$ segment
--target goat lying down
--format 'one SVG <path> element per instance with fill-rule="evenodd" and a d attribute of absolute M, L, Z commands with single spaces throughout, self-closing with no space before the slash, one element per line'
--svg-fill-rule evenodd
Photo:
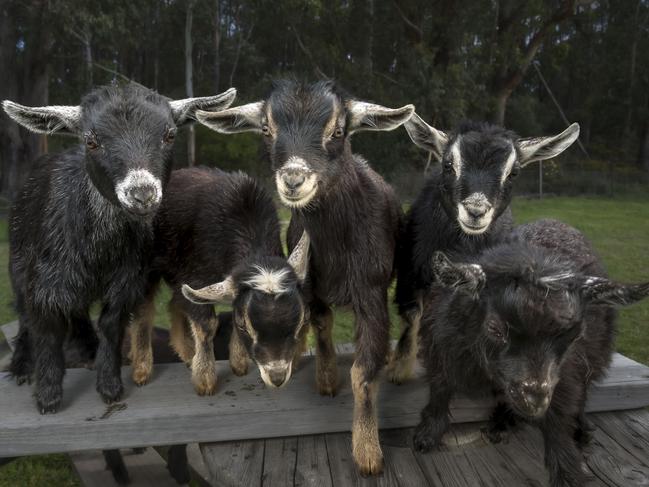
<path fill-rule="evenodd" d="M 217 376 L 212 342 L 219 323 L 212 303 L 231 302 L 233 307 L 233 330 L 230 337 L 229 358 L 233 372 L 239 376 L 247 373 L 249 356 L 258 366 L 263 380 L 268 386 L 279 387 L 289 380 L 294 362 L 302 353 L 307 330 L 308 310 L 302 289 L 307 269 L 309 240 L 305 233 L 287 261 L 284 256 L 280 238 L 280 226 L 272 198 L 255 180 L 240 172 L 228 173 L 216 169 L 194 168 L 173 171 L 155 225 L 155 250 L 146 303 L 140 308 L 131 326 L 131 354 L 134 382 L 140 386 L 149 380 L 152 370 L 151 335 L 154 313 L 154 297 L 162 279 L 173 289 L 168 311 L 171 318 L 171 343 L 178 356 L 191 366 L 193 383 L 198 395 L 210 395 L 216 392 Z"/>
<path fill-rule="evenodd" d="M 490 424 L 490 437 L 498 442 L 506 424 L 520 418 L 541 428 L 545 444 L 545 461 L 552 486 L 579 486 L 583 485 L 582 452 L 589 439 L 589 428 L 584 412 L 589 385 L 603 376 L 611 360 L 615 333 L 616 307 L 630 304 L 649 296 L 649 283 L 638 285 L 619 284 L 608 279 L 599 260 L 583 235 L 573 228 L 555 220 L 542 220 L 516 228 L 512 239 L 466 260 L 460 258 L 454 263 L 442 253 L 435 254 L 432 266 L 437 282 L 425 299 L 420 334 L 422 352 L 430 388 L 430 397 L 415 431 L 415 447 L 423 452 L 439 445 L 449 426 L 449 402 L 456 391 L 469 393 L 497 391 L 500 402 Z"/>

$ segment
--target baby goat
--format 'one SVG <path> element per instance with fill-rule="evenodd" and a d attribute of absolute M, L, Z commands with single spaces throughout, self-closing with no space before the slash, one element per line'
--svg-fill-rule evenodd
<path fill-rule="evenodd" d="M 144 291 L 146 271 L 153 242 L 153 217 L 159 206 L 171 168 L 172 148 L 177 127 L 192 121 L 197 108 L 217 109 L 229 106 L 237 92 L 232 89 L 218 96 L 173 101 L 138 85 L 99 87 L 85 96 L 79 106 L 26 107 L 10 101 L 3 101 L 3 108 L 12 119 L 32 131 L 49 134 L 57 132 L 75 135 L 82 139 L 81 145 L 37 160 L 11 210 L 10 219 L 10 272 L 20 326 L 10 370 L 19 384 L 36 377 L 36 402 L 41 413 L 55 412 L 61 403 L 64 369 L 63 344 L 68 331 L 90 360 L 94 355 L 97 339 L 89 318 L 89 308 L 98 300 L 103 308 L 97 323 L 98 345 L 96 354 L 97 390 L 106 403 L 119 400 L 122 394 L 120 349 L 124 329 Z"/>
<path fill-rule="evenodd" d="M 421 315 L 421 297 L 434 280 L 429 264 L 432 256 L 437 251 L 476 254 L 509 233 L 512 227 L 510 204 L 513 185 L 520 168 L 532 162 L 551 158 L 561 153 L 575 141 L 579 133 L 579 124 L 573 124 L 560 134 L 550 137 L 523 139 L 498 126 L 470 122 L 462 125 L 450 136 L 426 124 L 418 115 L 414 114 L 405 126 L 414 143 L 427 150 L 443 164 L 433 172 L 409 211 L 398 257 L 398 277 L 396 297 L 402 319 L 403 331 L 388 370 L 388 376 L 393 382 L 400 383 L 411 376 L 417 353 L 416 339 Z"/>
<path fill-rule="evenodd" d="M 218 320 L 212 304 L 225 301 L 232 302 L 234 324 L 230 339 L 230 363 L 234 374 L 241 375 L 247 373 L 247 356 L 251 357 L 258 365 L 263 380 L 268 386 L 278 387 L 289 381 L 294 360 L 302 353 L 307 330 L 308 312 L 302 290 L 308 263 L 308 238 L 305 233 L 287 261 L 284 257 L 280 237 L 280 226 L 272 198 L 256 181 L 242 173 L 226 173 L 217 169 L 193 168 L 173 172 L 156 221 L 153 270 L 150 276 L 147 302 L 140 309 L 131 329 L 133 379 L 138 386 L 148 382 L 152 369 L 151 338 L 156 290 L 162 278 L 171 288 L 173 293 L 169 306 L 172 325 L 170 342 L 182 360 L 191 365 L 193 385 L 199 395 L 212 395 L 216 390 L 217 379 L 212 342 L 218 326 Z"/>
<path fill-rule="evenodd" d="M 589 429 L 584 413 L 589 385 L 604 375 L 611 359 L 614 341 L 616 312 L 614 307 L 630 304 L 649 296 L 649 283 L 638 285 L 622 285 L 608 279 L 591 247 L 582 234 L 573 228 L 554 220 L 543 220 L 517 228 L 512 241 L 504 242 L 460 263 L 452 263 L 442 252 L 434 255 L 432 269 L 436 281 L 431 293 L 426 297 L 420 333 L 422 352 L 430 388 L 430 397 L 415 432 L 414 443 L 417 450 L 426 451 L 439 445 L 449 426 L 449 403 L 456 390 L 471 394 L 488 394 L 494 390 L 500 397 L 499 414 L 531 422 L 541 429 L 545 444 L 545 461 L 553 487 L 583 485 L 582 450 L 589 437 Z"/>
<path fill-rule="evenodd" d="M 332 395 L 336 394 L 338 374 L 332 338 L 333 318 L 331 306 L 351 306 L 355 316 L 356 340 L 356 356 L 351 372 L 353 393 L 355 402 L 352 441 L 354 459 L 362 474 L 376 474 L 382 470 L 383 460 L 379 441 L 376 413 L 377 379 L 389 349 L 389 323 L 387 292 L 394 273 L 394 260 L 401 219 L 400 205 L 392 189 L 362 158 L 352 153 L 350 139 L 353 133 L 368 130 L 378 131 L 395 129 L 409 119 L 415 108 L 411 105 L 393 109 L 352 99 L 331 82 L 304 84 L 291 81 L 277 82 L 266 100 L 215 113 L 201 112 L 198 116 L 200 121 L 214 130 L 227 133 L 249 131 L 261 133 L 274 170 L 277 190 L 281 201 L 292 209 L 288 240 L 294 244 L 306 229 L 311 240 L 310 279 L 314 296 L 310 303 L 312 323 L 317 334 L 316 351 L 317 386 L 321 394 Z"/>

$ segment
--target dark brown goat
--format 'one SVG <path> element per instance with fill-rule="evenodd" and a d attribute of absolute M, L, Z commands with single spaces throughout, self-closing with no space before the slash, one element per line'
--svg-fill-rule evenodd
<path fill-rule="evenodd" d="M 311 239 L 309 275 L 313 296 L 310 306 L 312 322 L 317 336 L 317 387 L 322 395 L 336 394 L 338 376 L 332 337 L 333 321 L 332 306 L 351 306 L 355 316 L 356 338 L 356 358 L 351 370 L 352 387 L 355 399 L 352 444 L 354 459 L 362 474 L 375 474 L 381 471 L 383 463 L 376 416 L 377 375 L 383 366 L 389 347 L 389 324 L 387 291 L 394 273 L 394 260 L 401 219 L 400 205 L 393 191 L 365 161 L 351 152 L 350 134 L 363 130 L 392 130 L 408 120 L 415 108 L 410 105 L 393 109 L 358 101 L 344 94 L 331 81 L 307 85 L 288 81 L 277 83 L 267 100 L 215 113 L 201 112 L 198 120 L 214 130 L 227 133 L 249 131 L 263 134 L 267 151 L 275 171 L 275 180 L 280 199 L 293 210 L 288 239 L 293 246 L 305 229 Z"/>

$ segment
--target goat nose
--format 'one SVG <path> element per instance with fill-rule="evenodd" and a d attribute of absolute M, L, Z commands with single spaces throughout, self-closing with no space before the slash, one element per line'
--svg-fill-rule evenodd
<path fill-rule="evenodd" d="M 270 379 L 273 384 L 277 387 L 283 385 L 286 379 L 286 369 L 270 369 L 269 372 Z"/>
<path fill-rule="evenodd" d="M 154 200 L 156 196 L 156 187 L 147 185 L 145 186 L 138 186 L 133 188 L 129 191 L 129 195 L 133 200 L 139 204 L 144 205 L 148 204 Z"/>
<path fill-rule="evenodd" d="M 305 175 L 300 173 L 296 173 L 290 172 L 292 173 L 283 173 L 282 178 L 283 182 L 288 189 L 294 190 L 303 184 L 305 180 Z"/>
<path fill-rule="evenodd" d="M 485 204 L 478 204 L 480 205 L 472 204 L 464 204 L 465 209 L 470 216 L 476 219 L 478 219 L 482 217 L 489 211 L 490 207 Z"/>

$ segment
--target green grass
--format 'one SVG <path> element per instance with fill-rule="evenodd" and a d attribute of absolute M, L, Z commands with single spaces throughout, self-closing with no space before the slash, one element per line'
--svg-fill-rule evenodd
<path fill-rule="evenodd" d="M 516 222 L 520 223 L 544 217 L 557 218 L 578 228 L 590 238 L 606 265 L 611 277 L 624 281 L 641 281 L 649 278 L 649 198 L 637 198 L 616 199 L 588 198 L 549 198 L 541 200 L 516 199 L 513 205 Z M 25 486 L 29 487 L 64 486 L 78 486 L 78 481 L 68 457 L 64 455 L 47 455 L 20 459 L 0 468 L 0 487 Z M 649 364 L 649 300 L 623 310 L 620 314 L 617 347 L 619 351 L 638 361 Z M 0 324 L 16 319 L 10 305 L 11 293 L 6 264 L 8 260 L 7 228 L 6 221 L 0 219 L 0 318 Z M 353 337 L 353 320 L 351 314 L 344 310 L 336 310 L 334 337 L 337 342 L 351 341 Z M 157 323 L 168 325 L 166 306 L 170 292 L 165 288 L 157 297 Z M 392 335 L 397 336 L 398 319 L 393 305 L 391 305 Z M 281 219 L 288 220 L 290 216 L 287 211 L 281 211 Z"/>
<path fill-rule="evenodd" d="M 575 198 L 558 197 L 541 200 L 517 199 L 513 205 L 516 222 L 520 223 L 545 217 L 557 218 L 581 230 L 591 241 L 605 264 L 611 278 L 628 282 L 639 282 L 649 280 L 649 198 L 608 199 L 579 197 Z M 620 311 L 618 333 L 616 348 L 620 352 L 642 363 L 649 364 L 649 299 Z"/>

